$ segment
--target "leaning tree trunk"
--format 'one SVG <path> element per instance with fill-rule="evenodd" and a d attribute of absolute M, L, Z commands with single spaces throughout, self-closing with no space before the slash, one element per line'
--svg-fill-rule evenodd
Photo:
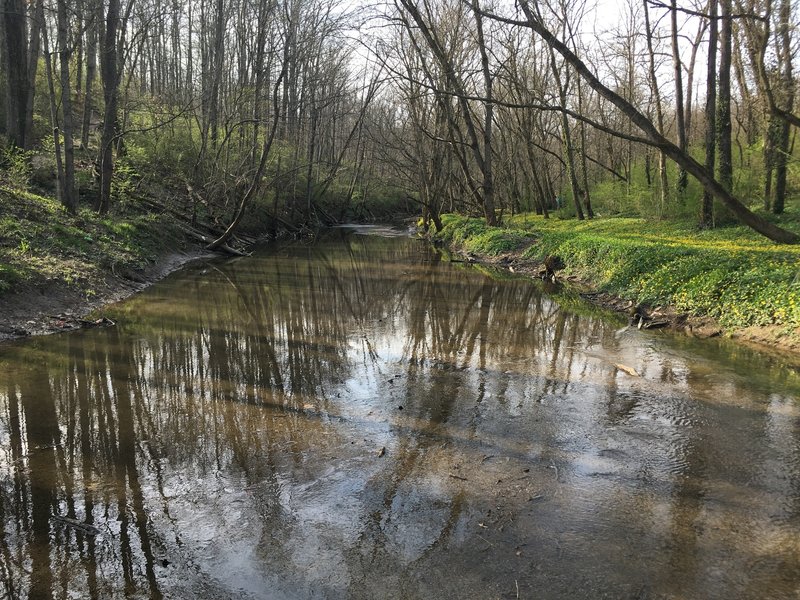
<path fill-rule="evenodd" d="M 231 223 L 223 234 L 207 246 L 207 250 L 216 250 L 224 246 L 235 232 L 244 216 L 246 208 L 260 186 L 266 165 L 267 158 L 273 143 L 280 120 L 280 113 L 278 101 L 279 91 L 286 75 L 288 61 L 289 39 L 284 47 L 283 65 L 274 86 L 272 102 L 274 112 L 270 130 L 264 140 L 258 167 L 245 194 L 242 198 L 236 213 Z"/>
<path fill-rule="evenodd" d="M 527 26 L 540 36 L 547 44 L 557 51 L 596 92 L 616 107 L 644 133 L 643 141 L 661 150 L 680 167 L 696 178 L 709 193 L 724 204 L 735 215 L 739 221 L 775 242 L 792 244 L 800 242 L 800 235 L 777 226 L 751 211 L 719 183 L 707 169 L 686 152 L 660 134 L 651 121 L 617 93 L 605 86 L 577 55 L 551 33 L 533 13 L 527 0 L 518 0 L 527 18 Z"/>

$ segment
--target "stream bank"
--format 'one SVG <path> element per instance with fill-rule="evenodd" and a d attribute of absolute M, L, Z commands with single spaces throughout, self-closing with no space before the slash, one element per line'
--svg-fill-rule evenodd
<path fill-rule="evenodd" d="M 799 481 L 800 373 L 767 356 L 728 343 L 641 332 L 570 294 L 529 280 L 443 260 L 427 243 L 374 228 L 331 228 L 314 239 L 261 245 L 246 259 L 194 263 L 102 313 L 118 325 L 0 344 L 0 435 L 6 441 L 0 495 L 0 554 L 10 557 L 0 587 L 9 597 L 279 599 L 461 598 L 793 598 L 800 579 L 798 485 Z"/>
<path fill-rule="evenodd" d="M 121 300 L 141 290 L 192 260 L 209 255 L 196 235 L 189 234 L 189 225 L 166 210 L 156 211 L 141 204 L 130 202 L 112 214 L 100 215 L 87 208 L 71 216 L 55 199 L 18 188 L 0 185 L 0 340 L 4 340 L 107 324 L 87 316 L 107 305 Z"/>
<path fill-rule="evenodd" d="M 745 344 L 776 354 L 794 366 L 800 365 L 800 252 L 794 247 L 778 246 L 759 239 L 740 226 L 698 233 L 685 224 L 649 224 L 640 219 L 597 219 L 585 222 L 565 221 L 522 215 L 507 218 L 505 227 L 487 227 L 482 219 L 443 215 L 444 230 L 430 236 L 437 245 L 444 245 L 467 262 L 479 263 L 533 278 L 554 280 L 569 286 L 592 304 L 626 315 L 632 324 L 645 329 L 667 329 L 700 338 L 727 336 Z"/>

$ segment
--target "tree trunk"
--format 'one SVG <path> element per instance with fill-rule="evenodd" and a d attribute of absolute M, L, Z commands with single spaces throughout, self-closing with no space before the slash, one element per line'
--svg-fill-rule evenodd
<path fill-rule="evenodd" d="M 68 20 L 66 0 L 57 0 L 57 23 L 58 51 L 60 66 L 60 71 L 62 118 L 62 131 L 64 139 L 64 184 L 62 201 L 70 213 L 75 213 L 77 209 L 77 198 L 75 190 L 75 179 L 72 105 L 70 75 L 70 59 L 71 53 L 69 49 L 68 32 Z"/>
<path fill-rule="evenodd" d="M 560 121 L 562 136 L 562 145 L 567 173 L 577 218 L 583 221 L 585 217 L 581 205 L 581 193 L 576 174 L 575 169 L 574 151 L 571 140 L 571 132 L 567 113 L 562 111 L 560 114 Z M 559 72 L 555 57 L 555 53 L 552 47 L 549 47 L 551 68 L 558 92 L 560 104 L 563 110 L 567 108 L 567 90 Z"/>
<path fill-rule="evenodd" d="M 707 64 L 706 100 L 705 169 L 710 173 L 714 172 L 716 155 L 716 115 L 715 110 L 717 86 L 717 55 L 718 21 L 716 17 L 718 4 L 717 0 L 709 0 L 710 21 L 709 34 L 709 46 Z M 704 190 L 701 208 L 700 223 L 700 228 L 710 228 L 714 226 L 713 215 L 713 198 L 709 190 Z"/>
<path fill-rule="evenodd" d="M 648 71 L 649 79 L 656 111 L 656 125 L 659 133 L 664 135 L 664 122 L 662 104 L 659 85 L 656 74 L 655 63 L 655 54 L 653 46 L 653 38 L 650 26 L 649 11 L 648 0 L 643 0 L 643 7 L 646 32 L 646 40 L 648 52 Z M 668 178 L 667 171 L 666 156 L 663 152 L 659 152 L 659 171 L 661 212 L 663 213 L 666 207 L 668 194 Z"/>
<path fill-rule="evenodd" d="M 496 225 L 496 219 L 494 212 L 494 193 L 491 158 L 490 156 L 488 164 L 483 153 L 487 151 L 491 154 L 491 145 L 483 149 L 472 114 L 462 80 L 460 79 L 450 58 L 437 37 L 423 18 L 417 5 L 411 0 L 398 0 L 402 6 L 412 18 L 444 73 L 447 85 L 453 92 L 460 108 L 461 116 L 469 138 L 467 144 L 478 167 L 483 177 L 483 194 L 479 195 L 479 200 L 481 204 L 489 225 Z M 460 163 L 465 176 L 469 181 L 469 170 L 458 147 L 456 155 Z M 493 102 L 485 98 L 484 103 L 484 109 L 489 111 L 490 115 Z M 451 118 L 451 129 L 455 128 L 455 121 Z M 408 31 L 413 31 L 411 24 L 407 23 Z M 484 131 L 483 144 L 487 142 Z M 490 206 L 486 206 L 487 196 Z M 491 144 L 491 132 L 488 139 Z M 473 3 L 473 10 L 478 5 Z M 484 68 L 484 78 L 487 72 Z"/>
<path fill-rule="evenodd" d="M 720 16 L 719 45 L 719 61 L 717 107 L 716 121 L 719 153 L 718 180 L 728 191 L 732 191 L 733 176 L 731 136 L 731 91 L 732 33 L 731 0 L 719 0 Z"/>
<path fill-rule="evenodd" d="M 744 120 L 743 127 L 745 131 L 746 142 L 747 146 L 753 146 L 756 142 L 757 132 L 757 128 L 755 116 L 755 110 L 756 102 L 751 91 L 748 76 L 745 72 L 740 37 L 736 32 L 733 37 L 734 46 L 733 51 L 733 56 L 734 72 L 736 76 L 737 84 L 742 97 L 741 101 L 744 114 Z"/>
<path fill-rule="evenodd" d="M 87 21 L 86 68 L 86 74 L 81 133 L 81 148 L 85 150 L 88 146 L 91 129 L 91 115 L 93 107 L 93 92 L 92 88 L 96 75 L 98 34 L 99 28 L 99 10 L 95 0 L 90 0 L 87 7 L 89 11 Z"/>
<path fill-rule="evenodd" d="M 101 65 L 101 75 L 104 93 L 105 106 L 99 156 L 100 170 L 100 192 L 95 207 L 100 214 L 106 214 L 110 208 L 111 184 L 114 169 L 113 156 L 113 150 L 117 117 L 118 90 L 119 84 L 117 45 L 117 31 L 119 27 L 120 15 L 120 0 L 109 0 L 106 16 L 106 23 L 100 59 Z"/>
<path fill-rule="evenodd" d="M 783 110 L 788 113 L 792 113 L 794 100 L 794 84 L 792 58 L 791 19 L 791 0 L 781 0 L 779 11 L 779 25 L 777 30 L 780 51 L 779 64 L 781 71 L 781 77 L 780 90 Z M 788 121 L 782 119 L 777 134 L 777 142 L 774 155 L 775 161 L 775 182 L 774 197 L 772 203 L 772 212 L 776 214 L 783 214 L 785 203 L 787 175 L 787 168 L 791 152 L 790 145 L 790 126 Z"/>
<path fill-rule="evenodd" d="M 4 32 L 3 40 L 5 44 L 3 55 L 5 59 L 4 69 L 6 74 L 6 132 L 12 144 L 19 148 L 26 148 L 26 111 L 29 83 L 27 67 L 28 51 L 26 28 L 26 9 L 24 0 L 4 0 L 0 6 L 0 16 L 3 20 Z"/>
<path fill-rule="evenodd" d="M 224 10 L 224 0 L 217 0 L 216 5 L 216 24 L 214 38 L 213 68 L 212 81 L 209 103 L 209 119 L 211 147 L 216 149 L 218 134 L 220 88 L 225 57 L 224 48 L 225 17 Z"/>
<path fill-rule="evenodd" d="M 493 120 L 493 82 L 489 67 L 489 62 L 483 27 L 483 20 L 477 0 L 472 0 L 473 11 L 475 16 L 477 31 L 477 39 L 480 53 L 485 92 L 484 111 L 483 144 L 483 209 L 487 224 L 493 226 L 497 224 L 497 219 L 495 213 L 495 195 L 493 165 L 494 155 L 492 142 Z"/>
<path fill-rule="evenodd" d="M 682 78 L 682 64 L 680 58 L 680 52 L 678 40 L 677 12 L 677 7 L 676 0 L 670 0 L 671 34 L 673 61 L 675 84 L 675 105 L 676 117 L 677 145 L 681 152 L 685 153 L 687 150 L 687 142 L 684 115 L 684 94 Z M 677 183 L 677 191 L 679 199 L 681 199 L 686 190 L 688 182 L 686 169 L 679 165 L 679 171 Z"/>
<path fill-rule="evenodd" d="M 60 131 L 58 123 L 58 113 L 52 69 L 52 55 L 50 51 L 48 39 L 47 27 L 42 27 L 41 31 L 42 39 L 45 51 L 45 72 L 48 85 L 51 122 L 54 144 L 54 150 L 56 165 L 56 173 L 57 195 L 60 202 L 70 211 L 69 204 L 65 201 L 64 192 L 65 187 L 64 182 L 64 174 L 60 136 Z"/>
<path fill-rule="evenodd" d="M 43 0 L 36 0 L 33 11 L 31 22 L 30 44 L 28 56 L 28 84 L 25 114 L 26 148 L 31 148 L 33 143 L 33 122 L 34 104 L 36 88 L 36 77 L 38 69 L 38 64 L 41 52 L 40 50 L 41 32 L 44 22 L 44 17 Z"/>
<path fill-rule="evenodd" d="M 587 159 L 586 136 L 586 128 L 585 123 L 579 122 L 580 156 L 580 160 L 582 177 L 583 197 L 584 207 L 586 210 L 586 216 L 590 219 L 594 218 L 594 214 L 591 203 L 591 198 L 589 189 Z M 577 85 L 578 91 L 578 112 L 582 114 L 583 104 L 583 94 L 580 77 L 578 79 Z"/>
<path fill-rule="evenodd" d="M 775 172 L 776 158 L 777 148 L 780 144 L 780 139 L 783 125 L 783 121 L 775 115 L 770 114 L 765 135 L 763 152 L 764 170 L 763 205 L 766 210 L 771 210 L 773 201 L 773 187 Z"/>
<path fill-rule="evenodd" d="M 684 123 L 687 139 L 689 144 L 691 143 L 692 135 L 693 87 L 694 75 L 697 53 L 703 38 L 708 23 L 704 20 L 700 20 L 695 38 L 693 42 L 687 72 L 685 111 Z"/>
<path fill-rule="evenodd" d="M 281 71 L 275 83 L 273 91 L 273 108 L 274 112 L 270 130 L 264 141 L 258 166 L 247 190 L 241 200 L 234 218 L 223 234 L 207 246 L 207 250 L 216 250 L 224 245 L 235 232 L 245 214 L 246 208 L 260 186 L 269 153 L 273 143 L 280 120 L 280 113 L 278 101 L 279 91 L 287 73 L 288 53 L 291 39 L 287 39 L 284 49 L 283 60 Z M 288 27 L 291 31 L 291 23 Z"/>

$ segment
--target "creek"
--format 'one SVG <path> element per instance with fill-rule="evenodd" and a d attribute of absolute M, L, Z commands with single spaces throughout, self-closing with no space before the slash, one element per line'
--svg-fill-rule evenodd
<path fill-rule="evenodd" d="M 118 325 L 0 344 L 0 596 L 11 598 L 264 598 L 797 598 L 800 584 L 800 374 L 780 361 L 725 340 L 702 340 L 626 327 L 619 317 L 590 308 L 575 293 L 449 261 L 425 243 L 388 228 L 356 227 L 330 230 L 314 242 L 280 243 L 259 248 L 252 257 L 196 262 L 130 299 L 102 312 Z"/>

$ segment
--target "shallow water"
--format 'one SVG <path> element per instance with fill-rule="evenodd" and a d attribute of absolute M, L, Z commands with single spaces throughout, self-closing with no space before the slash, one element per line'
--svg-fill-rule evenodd
<path fill-rule="evenodd" d="M 599 314 L 565 292 L 545 296 L 540 285 L 446 262 L 426 245 L 388 229 L 335 230 L 313 244 L 291 243 L 264 248 L 249 258 L 195 264 L 105 313 L 119 325 L 0 345 L 0 597 L 26 598 L 797 598 L 800 593 L 800 375 L 775 360 L 722 341 L 700 341 L 626 328 L 616 317 Z"/>

